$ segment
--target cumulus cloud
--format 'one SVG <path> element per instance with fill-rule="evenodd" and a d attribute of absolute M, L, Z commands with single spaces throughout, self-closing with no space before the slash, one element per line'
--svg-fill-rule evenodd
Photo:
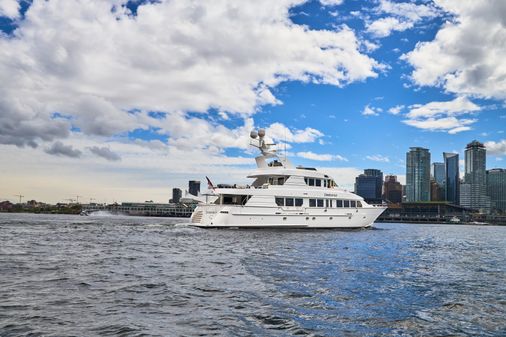
<path fill-rule="evenodd" d="M 366 105 L 363 110 L 362 113 L 362 115 L 367 116 L 378 116 L 381 111 L 381 109 L 379 108 L 372 107 L 368 105 Z"/>
<path fill-rule="evenodd" d="M 436 131 L 444 131 L 450 134 L 454 134 L 471 129 L 470 125 L 476 122 L 478 119 L 466 118 L 462 118 L 462 115 L 468 115 L 481 110 L 481 108 L 466 97 L 458 97 L 451 101 L 436 101 L 423 104 L 410 105 L 410 111 L 404 116 L 408 118 L 402 121 L 406 124 L 421 129 Z"/>
<path fill-rule="evenodd" d="M 288 127 L 281 123 L 272 123 L 266 130 L 267 136 L 275 140 L 278 140 L 296 143 L 306 143 L 313 142 L 324 135 L 321 131 L 308 127 L 302 130 L 290 130 Z"/>
<path fill-rule="evenodd" d="M 454 20 L 446 22 L 438 32 L 432 41 L 418 43 L 413 51 L 403 55 L 403 59 L 407 61 L 414 69 L 411 75 L 412 81 L 417 85 L 442 87 L 449 92 L 477 97 L 501 99 L 506 99 L 506 63 L 503 58 L 506 53 L 506 2 L 502 0 L 476 1 L 458 1 L 436 0 L 435 2 L 444 10 L 455 16 Z"/>
<path fill-rule="evenodd" d="M 310 29 L 306 26 L 294 24 L 290 19 L 290 9 L 304 2 L 299 0 L 240 2 L 224 0 L 191 4 L 183 0 L 145 3 L 139 6 L 135 15 L 125 6 L 126 0 L 104 1 L 53 0 L 33 2 L 11 36 L 0 36 L 0 77 L 11 79 L 0 86 L 0 139 L 1 143 L 34 146 L 39 142 L 65 138 L 72 126 L 87 135 L 108 136 L 141 128 L 147 129 L 157 123 L 145 114 L 149 111 L 162 111 L 174 115 L 189 112 L 206 112 L 212 109 L 246 118 L 256 112 L 261 105 L 282 103 L 273 95 L 272 89 L 285 80 L 328 84 L 340 87 L 349 83 L 377 76 L 376 69 L 381 67 L 376 61 L 360 52 L 360 42 L 349 27 L 341 26 L 334 31 Z M 50 118 L 55 111 L 67 116 L 66 121 Z M 5 5 L 14 2 L 2 1 Z"/>
<path fill-rule="evenodd" d="M 45 152 L 52 155 L 63 156 L 74 158 L 77 158 L 81 156 L 82 152 L 78 149 L 74 149 L 71 145 L 65 145 L 61 142 L 60 141 L 56 141 L 53 145 L 45 150 Z"/>
<path fill-rule="evenodd" d="M 369 23 L 366 26 L 366 30 L 374 36 L 380 38 L 387 37 L 394 31 L 403 31 L 412 28 L 419 22 L 425 18 L 431 18 L 437 16 L 438 12 L 436 8 L 428 4 L 422 4 L 418 5 L 410 2 L 394 2 L 386 0 L 381 0 L 375 11 L 379 14 L 387 15 Z"/>
<path fill-rule="evenodd" d="M 4 16 L 5 17 L 9 17 L 7 18 L 13 19 L 17 18 L 19 16 L 19 12 L 20 6 L 18 0 L 0 0 L 0 17 Z"/>
<path fill-rule="evenodd" d="M 488 154 L 501 156 L 506 155 L 506 138 L 502 140 L 496 142 L 494 141 L 489 141 L 484 144 L 486 148 Z"/>
<path fill-rule="evenodd" d="M 390 159 L 386 156 L 381 155 L 377 154 L 379 155 L 368 155 L 367 154 L 366 159 L 373 161 L 380 162 L 390 162 Z"/>
<path fill-rule="evenodd" d="M 388 112 L 393 115 L 397 115 L 403 110 L 405 106 L 403 105 L 397 105 L 388 109 Z"/>
<path fill-rule="evenodd" d="M 110 161 L 120 161 L 121 157 L 116 153 L 112 151 L 107 147 L 102 147 L 94 146 L 89 148 L 90 152 L 91 152 L 96 155 Z"/>
<path fill-rule="evenodd" d="M 325 6 L 334 6 L 342 4 L 344 0 L 320 0 L 320 3 Z"/>
<path fill-rule="evenodd" d="M 348 159 L 340 155 L 334 154 L 319 154 L 308 151 L 306 152 L 300 152 L 296 153 L 296 156 L 303 158 L 304 158 L 317 161 L 348 161 Z"/>

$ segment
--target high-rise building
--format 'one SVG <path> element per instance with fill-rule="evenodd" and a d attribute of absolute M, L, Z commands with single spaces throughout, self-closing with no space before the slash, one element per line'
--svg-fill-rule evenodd
<path fill-rule="evenodd" d="M 173 188 L 172 193 L 172 197 L 171 202 L 174 203 L 179 203 L 182 196 L 182 190 L 178 188 Z"/>
<path fill-rule="evenodd" d="M 466 183 L 461 182 L 460 187 L 460 206 L 467 208 L 471 208 L 471 185 Z"/>
<path fill-rule="evenodd" d="M 443 153 L 444 161 L 445 173 L 444 188 L 445 194 L 444 199 L 450 203 L 455 205 L 459 205 L 460 201 L 460 188 L 459 165 L 459 155 L 456 153 L 447 153 Z"/>
<path fill-rule="evenodd" d="M 442 185 L 438 184 L 435 180 L 431 179 L 430 182 L 430 200 L 433 201 L 444 201 L 445 199 L 445 194 L 444 185 Z"/>
<path fill-rule="evenodd" d="M 391 203 L 401 203 L 402 201 L 402 187 L 401 183 L 397 181 L 397 176 L 393 175 L 388 175 L 385 177 L 385 181 L 383 185 L 383 199 Z"/>
<path fill-rule="evenodd" d="M 411 147 L 409 152 L 406 155 L 406 201 L 409 202 L 430 201 L 430 153 L 428 149 L 417 147 Z"/>
<path fill-rule="evenodd" d="M 486 171 L 487 193 L 491 200 L 491 206 L 494 210 L 502 212 L 506 212 L 506 169 L 501 169 L 497 168 Z"/>
<path fill-rule="evenodd" d="M 486 194 L 486 150 L 484 145 L 478 141 L 474 140 L 466 146 L 465 155 L 465 174 L 464 179 L 465 183 L 470 185 L 470 201 L 469 208 L 475 209 L 485 213 L 489 212 L 490 206 L 490 199 Z"/>
<path fill-rule="evenodd" d="M 443 187 L 445 182 L 445 163 L 438 162 L 434 162 L 431 166 L 431 177 L 439 186 Z"/>
<path fill-rule="evenodd" d="M 200 181 L 190 180 L 189 183 L 189 194 L 191 194 L 197 197 L 200 192 Z"/>
<path fill-rule="evenodd" d="M 356 179 L 355 186 L 355 193 L 363 197 L 367 203 L 382 203 L 382 196 L 383 174 L 380 170 L 374 169 L 366 169 L 363 174 L 359 175 Z"/>

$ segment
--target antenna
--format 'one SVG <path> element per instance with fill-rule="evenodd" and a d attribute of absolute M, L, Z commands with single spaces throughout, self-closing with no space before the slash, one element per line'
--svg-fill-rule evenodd
<path fill-rule="evenodd" d="M 19 197 L 19 204 L 23 203 L 22 202 L 22 198 L 26 197 L 20 194 L 14 196 Z"/>

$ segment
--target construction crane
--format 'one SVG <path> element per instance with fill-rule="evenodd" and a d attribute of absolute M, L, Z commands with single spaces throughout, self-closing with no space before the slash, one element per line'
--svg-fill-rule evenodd
<path fill-rule="evenodd" d="M 24 196 L 20 194 L 14 196 L 19 197 L 19 204 L 23 203 L 22 202 L 22 198 L 24 198 Z"/>

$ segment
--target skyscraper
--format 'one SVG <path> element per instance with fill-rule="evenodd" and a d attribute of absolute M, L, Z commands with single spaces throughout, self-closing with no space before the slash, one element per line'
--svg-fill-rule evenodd
<path fill-rule="evenodd" d="M 385 177 L 385 181 L 383 187 L 384 192 L 383 193 L 383 199 L 391 203 L 401 203 L 402 201 L 402 187 L 401 183 L 397 181 L 397 176 L 393 175 L 388 175 Z"/>
<path fill-rule="evenodd" d="M 198 195 L 200 191 L 200 181 L 190 180 L 189 183 L 189 194 L 191 194 L 195 196 L 199 196 Z"/>
<path fill-rule="evenodd" d="M 171 202 L 174 203 L 179 203 L 182 196 L 182 190 L 178 188 L 173 188 L 172 193 L 172 197 Z"/>
<path fill-rule="evenodd" d="M 444 186 L 445 178 L 445 163 L 438 162 L 434 162 L 431 166 L 431 177 L 438 185 L 442 187 Z"/>
<path fill-rule="evenodd" d="M 411 147 L 409 152 L 406 155 L 406 200 L 409 202 L 430 201 L 430 153 L 428 149 L 417 147 Z"/>
<path fill-rule="evenodd" d="M 382 203 L 382 196 L 383 174 L 380 170 L 374 169 L 366 169 L 363 174 L 359 175 L 356 179 L 355 186 L 355 193 L 363 197 L 367 203 Z"/>
<path fill-rule="evenodd" d="M 486 196 L 486 150 L 484 145 L 478 141 L 474 140 L 466 146 L 465 155 L 465 178 L 464 176 L 465 183 L 470 185 L 470 203 L 468 207 L 487 213 L 490 207 L 490 198 Z"/>
<path fill-rule="evenodd" d="M 442 153 L 444 158 L 445 178 L 444 188 L 445 194 L 445 200 L 455 205 L 459 205 L 460 201 L 460 188 L 459 165 L 459 155 L 456 153 L 446 153 Z"/>
<path fill-rule="evenodd" d="M 496 168 L 497 169 L 488 170 L 486 171 L 487 183 L 487 194 L 491 200 L 491 204 L 492 208 L 501 212 L 506 212 L 506 169 L 502 169 Z"/>

